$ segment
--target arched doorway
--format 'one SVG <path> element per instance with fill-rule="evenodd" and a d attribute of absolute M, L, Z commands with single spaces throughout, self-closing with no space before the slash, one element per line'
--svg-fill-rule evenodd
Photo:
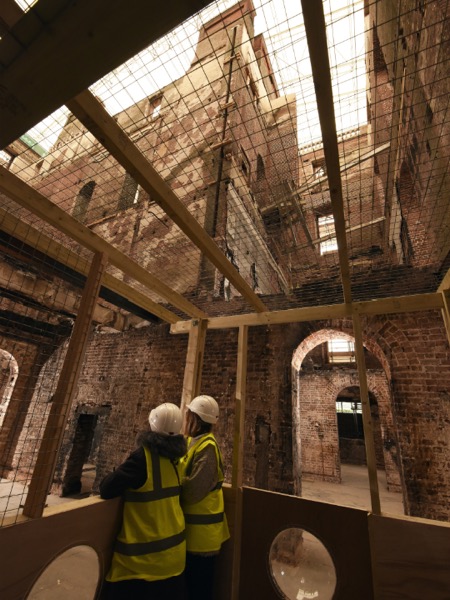
<path fill-rule="evenodd" d="M 364 432 L 362 416 L 362 407 L 359 386 L 350 386 L 340 391 L 336 399 L 336 410 L 339 444 L 340 464 L 363 465 L 367 465 L 364 441 Z M 374 394 L 369 391 L 369 400 L 374 438 L 377 468 L 385 470 L 380 417 L 378 403 Z"/>
<path fill-rule="evenodd" d="M 293 429 L 294 484 L 296 493 L 301 494 L 302 480 L 318 480 L 336 483 L 341 483 L 341 437 L 339 430 L 339 419 L 336 409 L 337 401 L 352 403 L 352 395 L 359 395 L 359 379 L 354 354 L 354 338 L 347 333 L 331 329 L 323 329 L 308 336 L 298 347 L 293 356 Z M 389 377 L 385 367 L 387 361 L 380 349 L 372 342 L 370 353 L 365 347 L 365 355 L 369 393 L 376 433 L 377 461 L 382 468 L 386 467 L 386 476 L 392 490 L 400 490 L 400 479 L 397 461 Z M 347 443 L 354 446 L 354 455 L 358 449 L 365 463 L 364 437 L 362 432 L 362 417 L 357 410 L 349 417 L 358 433 L 357 441 Z"/>

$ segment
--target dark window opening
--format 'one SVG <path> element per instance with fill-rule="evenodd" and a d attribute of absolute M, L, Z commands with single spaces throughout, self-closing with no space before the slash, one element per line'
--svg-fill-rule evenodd
<path fill-rule="evenodd" d="M 261 156 L 258 153 L 257 158 L 257 166 L 256 177 L 258 181 L 264 179 L 265 175 L 265 169 L 264 162 Z"/>
<path fill-rule="evenodd" d="M 16 156 L 16 155 L 12 153 L 7 150 L 0 150 L 0 164 L 4 165 L 9 170 L 11 166 Z"/>
<path fill-rule="evenodd" d="M 131 207 L 137 203 L 138 197 L 138 184 L 132 176 L 128 173 L 126 173 L 124 182 L 118 204 L 118 210 L 124 210 Z"/>
<path fill-rule="evenodd" d="M 339 396 L 336 402 L 337 421 L 339 438 L 354 439 L 364 439 L 362 416 L 362 407 L 359 399 L 350 398 Z"/>
<path fill-rule="evenodd" d="M 374 173 L 377 175 L 381 174 L 380 173 L 378 161 L 376 155 L 374 158 Z"/>
<path fill-rule="evenodd" d="M 405 161 L 403 161 L 400 168 L 399 179 L 396 180 L 396 186 L 399 202 L 403 208 L 408 208 L 414 205 L 417 199 L 416 196 L 414 183 L 410 167 L 413 166 Z"/>
<path fill-rule="evenodd" d="M 69 458 L 65 475 L 63 480 L 62 491 L 62 496 L 75 495 L 91 492 L 95 475 L 95 465 L 88 462 L 91 452 L 98 415 L 92 414 L 79 414 L 71 452 Z"/>
<path fill-rule="evenodd" d="M 95 189 L 96 185 L 95 181 L 88 181 L 81 189 L 78 195 L 72 212 L 72 216 L 77 219 L 83 224 L 86 220 L 87 211 Z"/>
<path fill-rule="evenodd" d="M 160 114 L 162 102 L 162 96 L 158 96 L 149 100 L 150 111 L 150 115 L 151 119 L 156 119 Z"/>
<path fill-rule="evenodd" d="M 403 255 L 405 262 L 408 263 L 413 256 L 413 249 L 406 220 L 402 217 L 401 221 L 400 232 L 400 236 Z"/>
<path fill-rule="evenodd" d="M 244 151 L 241 146 L 241 169 L 246 179 L 249 179 L 250 175 L 250 163 L 247 156 L 246 155 L 245 151 Z"/>
<path fill-rule="evenodd" d="M 386 63 L 381 46 L 377 33 L 376 26 L 373 29 L 373 52 L 374 68 L 375 72 L 387 71 L 387 67 Z"/>
<path fill-rule="evenodd" d="M 251 265 L 250 272 L 252 284 L 252 289 L 255 290 L 258 288 L 258 281 L 256 267 L 256 263 L 252 263 Z"/>
<path fill-rule="evenodd" d="M 326 167 L 325 158 L 321 158 L 316 160 L 312 161 L 313 174 L 316 179 L 317 177 L 317 179 L 326 175 Z"/>

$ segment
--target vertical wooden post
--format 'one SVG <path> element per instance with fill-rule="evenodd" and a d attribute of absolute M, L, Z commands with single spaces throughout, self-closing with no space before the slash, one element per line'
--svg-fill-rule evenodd
<path fill-rule="evenodd" d="M 442 293 L 443 303 L 442 314 L 449 344 L 450 344 L 450 289 L 446 289 L 441 292 Z"/>
<path fill-rule="evenodd" d="M 354 310 L 353 315 L 353 325 L 355 337 L 355 348 L 359 378 L 360 388 L 360 393 L 362 408 L 363 426 L 365 442 L 366 456 L 368 470 L 372 513 L 379 515 L 381 512 L 376 463 L 375 447 L 372 422 L 368 392 L 367 377 L 364 354 L 364 348 L 363 344 L 361 322 L 359 313 Z"/>
<path fill-rule="evenodd" d="M 184 377 L 181 404 L 181 411 L 189 404 L 194 397 L 200 393 L 202 374 L 204 351 L 207 327 L 207 321 L 200 319 L 191 321 L 191 327 L 189 333 L 189 337 Z"/>
<path fill-rule="evenodd" d="M 233 443 L 232 487 L 236 495 L 234 526 L 233 549 L 232 590 L 231 596 L 232 600 L 238 600 L 239 596 L 239 588 L 241 553 L 242 523 L 242 494 L 243 472 L 243 462 L 245 431 L 245 412 L 247 365 L 248 335 L 248 326 L 244 325 L 239 327 L 238 341 L 238 351 L 235 410 L 235 419 Z"/>
<path fill-rule="evenodd" d="M 234 425 L 233 448 L 232 483 L 232 488 L 237 488 L 242 486 L 243 449 L 244 445 L 245 404 L 246 392 L 247 364 L 248 330 L 248 326 L 244 325 L 239 327 L 238 340 L 237 375 L 236 384 L 235 420 Z"/>
<path fill-rule="evenodd" d="M 96 253 L 93 259 L 82 297 L 78 314 L 76 319 L 52 404 L 35 466 L 33 472 L 23 512 L 25 516 L 36 518 L 42 516 L 46 500 L 51 484 L 58 454 L 79 375 L 81 370 L 95 308 L 103 274 L 107 264 L 107 257 L 102 253 Z"/>

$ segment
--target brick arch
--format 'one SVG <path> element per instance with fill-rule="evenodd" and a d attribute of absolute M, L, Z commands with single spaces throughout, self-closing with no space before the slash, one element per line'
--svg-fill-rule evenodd
<path fill-rule="evenodd" d="M 299 371 L 302 363 L 306 355 L 315 347 L 331 339 L 345 339 L 354 342 L 354 336 L 343 328 L 343 330 L 338 330 L 330 328 L 325 328 L 317 331 L 311 334 L 300 343 L 293 355 L 292 366 L 295 371 Z M 391 380 L 391 369 L 385 353 L 377 342 L 372 338 L 363 339 L 363 346 L 378 359 L 382 366 L 389 380 Z"/>
<path fill-rule="evenodd" d="M 301 480 L 306 464 L 311 471 L 309 475 L 313 477 L 317 474 L 310 468 L 314 463 L 322 469 L 322 479 L 332 481 L 340 482 L 340 471 L 339 448 L 335 402 L 339 392 L 350 386 L 360 386 L 358 374 L 342 374 L 342 382 L 335 375 L 316 373 L 300 377 L 301 364 L 308 353 L 318 345 L 332 339 L 342 338 L 354 342 L 354 337 L 349 327 L 343 327 L 342 329 L 324 328 L 312 333 L 300 343 L 292 357 L 293 378 L 296 382 L 293 392 L 293 435 L 294 487 L 298 494 L 301 490 Z M 367 376 L 369 391 L 375 396 L 383 421 L 383 431 L 390 437 L 394 429 L 390 393 L 391 371 L 386 354 L 375 339 L 369 338 L 362 343 L 379 361 L 383 368 L 384 374 L 368 371 Z M 305 390 L 306 383 L 312 391 L 321 388 L 321 404 L 318 414 L 313 404 L 306 402 L 302 394 Z M 399 484 L 399 475 L 392 458 L 384 453 L 385 465 L 389 465 L 386 473 L 395 489 Z M 327 473 L 323 470 L 322 449 L 326 445 L 330 453 Z M 317 378 L 317 387 L 314 382 L 307 382 L 307 378 Z M 320 432 L 324 432 L 324 437 L 317 439 Z M 301 446 L 304 440 L 308 440 L 308 444 Z"/>
<path fill-rule="evenodd" d="M 402 329 L 401 329 L 392 321 L 384 317 L 379 317 L 367 326 L 370 331 L 370 336 L 369 340 L 377 346 L 388 361 L 395 367 L 403 367 L 406 365 L 411 365 L 411 357 L 416 358 L 416 353 L 415 349 Z M 417 359 L 416 366 L 421 362 Z M 395 352 L 398 348 L 402 352 Z M 366 347 L 371 351 L 369 345 Z"/>
<path fill-rule="evenodd" d="M 2 425 L 12 394 L 19 372 L 18 364 L 14 356 L 5 350 L 0 349 L 0 363 L 2 372 L 2 376 L 0 382 L 0 426 Z"/>

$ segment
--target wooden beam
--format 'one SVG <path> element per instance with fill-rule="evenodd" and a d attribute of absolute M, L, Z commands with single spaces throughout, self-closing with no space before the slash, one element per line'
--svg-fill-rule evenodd
<path fill-rule="evenodd" d="M 361 314 L 392 314 L 442 309 L 443 303 L 442 299 L 438 293 L 427 293 L 409 296 L 405 296 L 388 298 L 359 302 L 354 303 L 354 309 Z"/>
<path fill-rule="evenodd" d="M 362 409 L 364 440 L 366 452 L 366 459 L 368 471 L 372 513 L 378 515 L 381 513 L 380 500 L 377 476 L 376 458 L 374 436 L 368 391 L 367 376 L 365 363 L 363 342 L 360 316 L 356 310 L 353 314 L 353 326 L 355 341 L 355 349 L 356 359 L 359 377 L 360 394 Z"/>
<path fill-rule="evenodd" d="M 110 562 L 116 536 L 122 520 L 123 504 L 120 497 L 105 501 L 96 496 L 49 506 L 41 519 L 29 520 L 18 516 L 3 520 L 0 530 L 0 559 L 2 566 L 2 576 L 0 582 L 0 597 L 5 600 L 46 597 L 47 600 L 56 597 L 100 598 L 101 583 Z M 82 582 L 75 564 L 84 565 Z M 14 527 L 15 521 L 22 521 L 18 527 Z M 63 563 L 67 568 L 60 568 Z"/>
<path fill-rule="evenodd" d="M 15 1 L 16 0 L 3 0 L 0 4 L 0 24 L 2 24 L 2 30 L 5 31 L 12 28 L 20 19 L 23 15 L 23 11 Z"/>
<path fill-rule="evenodd" d="M 189 405 L 192 399 L 200 394 L 205 342 L 206 338 L 207 324 L 206 320 L 192 320 L 190 324 L 189 338 L 184 376 L 181 404 L 182 412 Z"/>
<path fill-rule="evenodd" d="M 347 317 L 352 315 L 352 309 L 357 310 L 361 314 L 394 314 L 430 310 L 438 310 L 443 308 L 443 300 L 440 293 L 430 293 L 410 296 L 397 297 L 345 304 L 327 305 L 316 307 L 297 308 L 263 313 L 252 313 L 221 317 L 213 317 L 208 319 L 208 329 L 222 329 L 238 327 L 245 325 L 251 326 L 272 325 Z M 177 334 L 188 333 L 190 328 L 190 321 L 179 321 L 171 326 L 171 334 Z"/>
<path fill-rule="evenodd" d="M 326 34 L 326 27 L 323 9 L 323 4 L 321 0 L 302 0 L 301 2 L 311 63 L 324 148 L 324 152 L 330 191 L 330 195 L 338 248 L 339 263 L 345 303 L 351 303 L 351 291 L 347 244 L 345 230 L 345 222 L 337 136 L 328 49 Z"/>
<path fill-rule="evenodd" d="M 153 0 L 135 0 L 131 3 L 120 0 L 39 0 L 35 6 L 20 19 L 10 32 L 4 32 L 0 46 L 0 63 L 3 67 L 0 77 L 0 123 L 0 149 L 5 147 L 70 99 L 174 28 L 209 4 L 210 0 L 167 0 L 163 3 Z M 1 0 L 2 10 L 6 1 Z"/>
<path fill-rule="evenodd" d="M 236 500 L 234 521 L 233 552 L 232 589 L 231 600 L 239 600 L 239 591 L 241 556 L 242 524 L 242 496 L 243 474 L 243 466 L 245 431 L 245 415 L 247 368 L 248 346 L 248 326 L 244 325 L 239 327 L 238 344 L 238 353 L 236 391 L 235 416 L 233 447 L 232 482 L 232 486 L 236 495 Z"/>
<path fill-rule="evenodd" d="M 450 289 L 450 269 L 449 269 L 443 278 L 439 286 L 437 291 L 441 292 L 442 291 L 449 289 Z"/>
<path fill-rule="evenodd" d="M 0 208 L 0 229 L 17 239 L 43 253 L 67 267 L 87 277 L 90 267 L 88 262 L 75 253 L 23 221 L 18 219 L 6 211 Z M 103 278 L 103 286 L 121 296 L 141 308 L 169 323 L 174 323 L 178 321 L 178 316 L 152 300 L 134 288 L 106 272 Z"/>
<path fill-rule="evenodd" d="M 46 222 L 64 233 L 93 252 L 102 252 L 108 255 L 110 263 L 129 275 L 190 316 L 199 317 L 206 317 L 204 313 L 183 297 L 117 249 L 67 213 L 62 209 L 5 168 L 0 165 L 0 190 L 12 199 Z"/>
<path fill-rule="evenodd" d="M 72 401 L 76 388 L 91 330 L 92 318 L 96 304 L 102 277 L 107 265 L 107 257 L 103 254 L 95 253 L 92 264 L 83 294 L 79 312 L 77 316 L 52 403 L 46 426 L 31 480 L 23 511 L 24 515 L 33 518 L 42 516 L 46 500 L 51 484 L 59 450 L 63 437 Z"/>
<path fill-rule="evenodd" d="M 449 344 L 450 344 L 450 289 L 441 291 L 443 303 L 442 314 Z"/>
<path fill-rule="evenodd" d="M 243 461 L 244 439 L 246 389 L 247 371 L 248 335 L 248 325 L 243 325 L 239 327 L 238 342 L 238 354 L 237 369 L 236 392 L 233 452 L 232 477 L 232 487 L 235 488 L 241 487 L 243 483 Z"/>
<path fill-rule="evenodd" d="M 450 583 L 450 570 L 448 566 L 450 554 L 450 523 L 408 516 L 368 515 L 368 528 L 370 539 L 370 550 L 373 579 L 374 600 L 415 599 L 445 600 L 449 597 Z"/>
<path fill-rule="evenodd" d="M 311 307 L 261 313 L 250 313 L 246 314 L 211 318 L 207 319 L 208 325 L 208 329 L 222 329 L 238 327 L 245 325 L 251 326 L 268 325 L 332 318 L 341 318 L 351 315 L 351 308 L 343 304 L 332 306 Z M 171 326 L 171 333 L 175 334 L 184 333 L 188 333 L 190 328 L 190 321 L 181 321 Z"/>
<path fill-rule="evenodd" d="M 212 263 L 232 284 L 253 307 L 256 311 L 261 312 L 267 309 L 258 296 L 226 257 L 216 244 L 154 168 L 125 132 L 103 107 L 93 94 L 88 91 L 84 92 L 68 102 L 67 106 L 71 111 L 138 183 L 159 205 L 166 213 Z"/>

